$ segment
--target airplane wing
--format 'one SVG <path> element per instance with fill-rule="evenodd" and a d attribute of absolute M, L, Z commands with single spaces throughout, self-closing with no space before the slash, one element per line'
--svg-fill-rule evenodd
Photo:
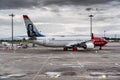
<path fill-rule="evenodd" d="M 86 41 L 82 41 L 78 42 L 72 42 L 66 45 L 66 47 L 81 47 L 85 49 L 89 49 L 94 48 L 94 45 L 92 41 L 90 40 Z"/>

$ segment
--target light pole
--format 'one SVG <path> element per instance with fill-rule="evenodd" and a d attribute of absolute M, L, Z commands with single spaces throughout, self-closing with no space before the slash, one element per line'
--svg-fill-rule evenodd
<path fill-rule="evenodd" d="M 13 14 L 8 15 L 11 16 L 11 29 L 12 41 L 12 50 L 13 48 L 13 17 L 16 15 Z"/>
<path fill-rule="evenodd" d="M 107 32 L 104 30 L 104 39 L 106 37 L 105 33 Z"/>
<path fill-rule="evenodd" d="M 90 19 L 90 35 L 92 39 L 92 17 L 95 17 L 93 15 L 89 15 Z"/>

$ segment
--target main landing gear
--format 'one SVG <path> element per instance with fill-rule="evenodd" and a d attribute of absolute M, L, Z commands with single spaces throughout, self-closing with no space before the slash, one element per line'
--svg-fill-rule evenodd
<path fill-rule="evenodd" d="M 72 50 L 73 51 L 78 51 L 77 47 L 73 47 Z"/>
<path fill-rule="evenodd" d="M 102 50 L 102 46 L 100 46 L 99 50 Z"/>
<path fill-rule="evenodd" d="M 65 47 L 64 46 L 63 51 L 67 51 L 68 49 L 69 48 Z"/>
<path fill-rule="evenodd" d="M 72 49 L 72 51 L 78 51 L 77 47 L 67 48 L 69 47 L 65 47 L 64 46 L 63 51 L 69 51 L 67 50 Z"/>

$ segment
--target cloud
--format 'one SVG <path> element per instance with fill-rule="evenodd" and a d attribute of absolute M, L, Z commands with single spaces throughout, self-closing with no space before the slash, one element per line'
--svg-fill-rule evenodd
<path fill-rule="evenodd" d="M 46 6 L 55 5 L 60 6 L 63 5 L 61 6 L 68 5 L 84 5 L 82 6 L 90 5 L 99 4 L 103 4 L 113 1 L 120 1 L 118 0 L 0 0 L 0 9 L 11 9 L 26 8 L 33 8 Z"/>
<path fill-rule="evenodd" d="M 11 12 L 15 14 L 14 21 L 14 26 L 15 32 L 14 30 L 14 35 L 21 35 L 26 34 L 26 31 L 22 16 L 24 14 L 29 15 L 30 18 L 39 30 L 40 31 L 42 31 L 42 33 L 49 34 L 89 34 L 89 25 L 90 27 L 89 20 L 90 20 L 88 16 L 88 15 L 92 13 L 94 15 L 93 20 L 93 30 L 95 33 L 96 34 L 102 34 L 104 31 L 105 30 L 110 34 L 116 32 L 116 34 L 119 34 L 118 30 L 120 30 L 119 26 L 120 18 L 120 10 L 119 12 L 120 5 L 119 0 L 0 0 L 0 9 L 2 9 L 0 14 L 0 18 L 1 22 L 0 22 L 2 31 L 1 31 L 0 35 L 11 35 L 11 31 L 10 33 L 11 27 L 11 17 L 8 15 L 12 13 Z M 114 26 L 114 30 L 113 28 Z"/>
<path fill-rule="evenodd" d="M 24 8 L 30 8 L 39 6 L 41 1 L 35 0 L 1 0 L 0 3 L 0 9 L 11 9 Z"/>
<path fill-rule="evenodd" d="M 102 4 L 113 1 L 119 1 L 117 0 L 47 0 L 43 3 L 46 5 L 56 5 L 54 4 L 61 5 L 89 5 L 98 4 Z"/>

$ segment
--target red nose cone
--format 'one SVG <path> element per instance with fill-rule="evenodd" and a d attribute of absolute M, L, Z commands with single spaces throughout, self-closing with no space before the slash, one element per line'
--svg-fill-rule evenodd
<path fill-rule="evenodd" d="M 108 41 L 104 39 L 103 41 L 105 46 L 108 42 Z"/>
<path fill-rule="evenodd" d="M 108 40 L 103 41 L 105 42 L 105 44 L 109 43 L 106 41 Z"/>

